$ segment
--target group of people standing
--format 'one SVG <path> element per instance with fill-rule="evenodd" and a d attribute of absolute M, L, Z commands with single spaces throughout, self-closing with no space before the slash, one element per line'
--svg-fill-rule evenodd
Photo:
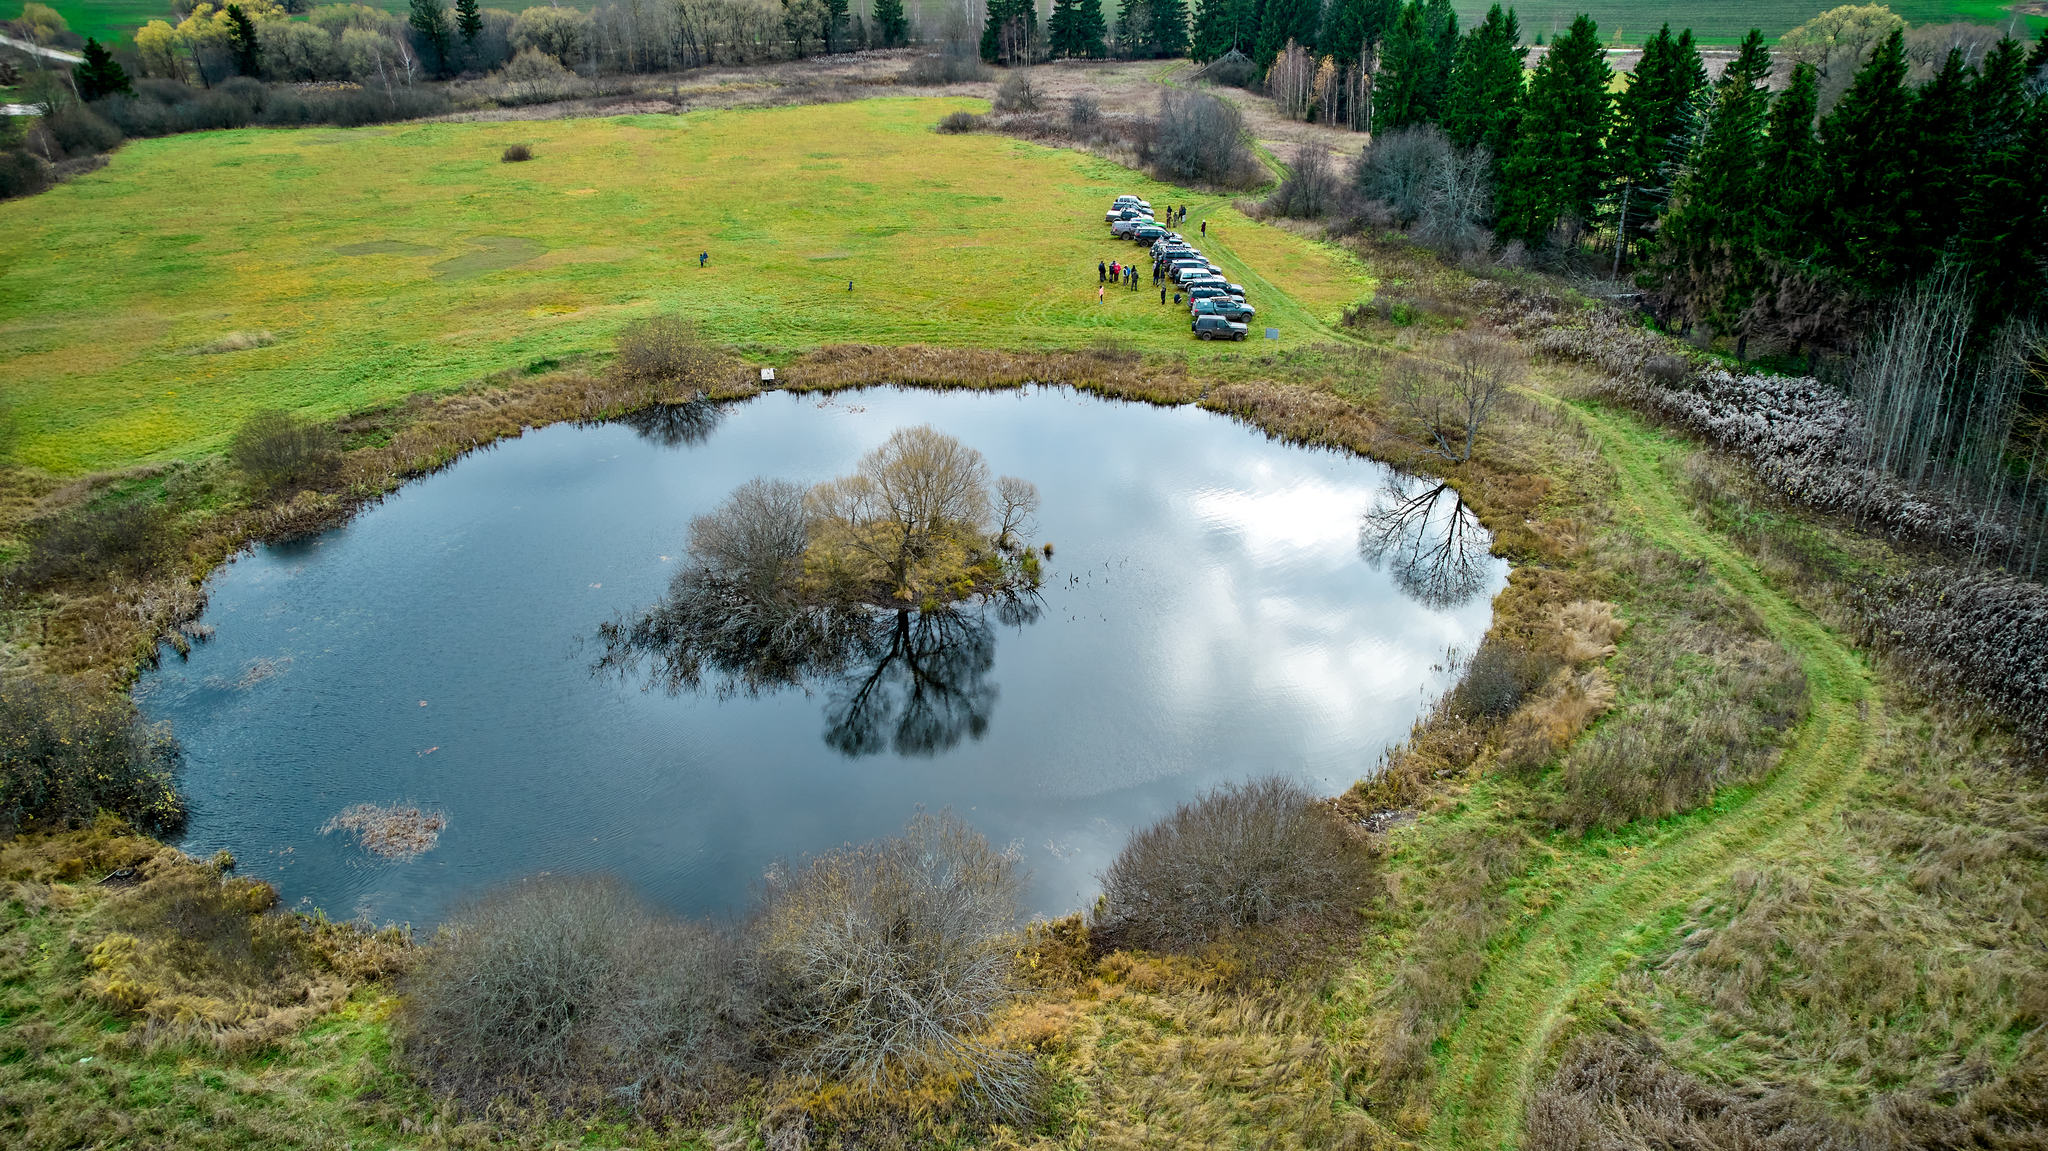
<path fill-rule="evenodd" d="M 1105 290 L 1108 283 L 1116 282 L 1134 289 L 1138 286 L 1138 270 L 1135 264 L 1098 260 L 1098 302 L 1105 300 Z M 1167 302 L 1168 289 L 1165 285 L 1165 266 L 1155 259 L 1152 275 L 1153 284 L 1160 286 L 1161 302 Z M 1164 225 L 1171 227 L 1185 222 L 1188 209 L 1184 204 L 1170 209 L 1164 214 Z M 1173 303 L 1181 303 L 1181 293 L 1173 292 Z M 1201 227 L 1206 237 L 1206 220 Z"/>

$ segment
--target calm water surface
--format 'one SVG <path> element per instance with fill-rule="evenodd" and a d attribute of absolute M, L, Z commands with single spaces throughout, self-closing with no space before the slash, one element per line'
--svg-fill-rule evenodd
<path fill-rule="evenodd" d="M 617 871 L 655 900 L 687 913 L 735 910 L 770 863 L 895 831 L 917 808 L 951 808 L 1026 859 L 1035 911 L 1057 914 L 1092 902 L 1097 874 L 1130 831 L 1217 782 L 1279 771 L 1334 792 L 1368 771 L 1443 683 L 1445 650 L 1476 645 L 1506 565 L 1485 558 L 1474 594 L 1456 605 L 1415 595 L 1360 553 L 1361 516 L 1387 501 L 1388 470 L 1365 460 L 1285 446 L 1210 412 L 1111 403 L 1052 388 L 990 394 L 878 390 L 821 399 L 775 393 L 728 409 L 708 434 L 660 435 L 622 425 L 549 427 L 468 458 L 312 542 L 261 549 L 218 572 L 209 588 L 214 640 L 149 676 L 136 693 L 151 718 L 170 720 L 185 746 L 192 819 L 184 849 L 202 856 L 224 847 L 293 902 L 340 916 L 429 924 L 490 883 L 533 872 Z M 983 451 L 995 472 L 1033 479 L 1043 495 L 1037 538 L 1055 542 L 1037 621 L 1013 627 L 988 616 L 994 647 L 974 674 L 979 722 L 904 753 L 893 740 L 862 756 L 835 750 L 832 689 L 719 699 L 593 674 L 598 624 L 647 609 L 683 558 L 688 522 L 756 475 L 814 482 L 843 473 L 898 426 L 928 422 Z M 444 811 L 451 822 L 434 850 L 409 862 L 384 861 L 321 825 L 346 806 L 397 801 Z"/>

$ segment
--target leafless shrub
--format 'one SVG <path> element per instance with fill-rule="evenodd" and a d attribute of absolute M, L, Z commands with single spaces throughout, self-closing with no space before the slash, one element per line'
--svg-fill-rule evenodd
<path fill-rule="evenodd" d="M 1522 649 L 1496 638 L 1488 637 L 1467 663 L 1463 676 L 1448 700 L 1451 712 L 1467 719 L 1502 718 L 1510 714 L 1557 669 L 1556 658 Z"/>
<path fill-rule="evenodd" d="M 1400 227 L 1412 226 L 1421 216 L 1426 206 L 1431 182 L 1452 149 L 1449 139 L 1433 125 L 1401 129 L 1376 136 L 1371 146 L 1361 155 L 1354 179 L 1363 198 L 1386 206 Z"/>
<path fill-rule="evenodd" d="M 913 60 L 902 75 L 899 82 L 907 85 L 936 86 L 966 82 L 983 82 L 990 78 L 991 70 L 975 55 L 970 46 L 962 44 L 947 44 L 941 52 L 922 55 Z"/>
<path fill-rule="evenodd" d="M 1321 218 L 1333 205 L 1339 187 L 1329 162 L 1328 150 L 1317 142 L 1305 140 L 1299 144 L 1287 173 L 1265 203 L 1268 211 L 1285 217 L 1311 219 Z"/>
<path fill-rule="evenodd" d="M 970 1083 L 986 1103 L 1013 1117 L 1029 1110 L 1030 1062 L 978 1038 L 993 1013 L 1019 990 L 1009 935 L 1017 917 L 1020 879 L 1014 858 L 993 850 L 977 832 L 950 814 L 916 816 L 900 836 L 819 856 L 800 868 L 772 873 L 754 924 L 755 962 L 768 999 L 775 1043 L 795 1065 L 874 1095 L 904 1081 L 953 1079 Z"/>
<path fill-rule="evenodd" d="M 1032 113 L 1040 110 L 1041 98 L 1026 72 L 1014 69 L 1003 80 L 993 98 L 992 107 L 996 113 Z"/>
<path fill-rule="evenodd" d="M 619 336 L 613 372 L 621 380 L 662 392 L 671 392 L 679 389 L 693 393 L 714 381 L 723 368 L 723 357 L 701 337 L 694 323 L 679 315 L 665 314 L 634 322 L 626 327 Z"/>
<path fill-rule="evenodd" d="M 647 1100 L 706 1081 L 739 1052 L 748 1003 L 736 977 L 738 956 L 732 943 L 710 928 L 664 921 L 653 915 L 614 880 L 545 878 L 522 881 L 469 907 L 450 922 L 409 982 L 400 1026 L 403 1058 L 434 1087 L 478 1108 L 501 1095 L 536 1095 L 568 1106 L 608 1095 Z"/>
<path fill-rule="evenodd" d="M 229 459 L 257 485 L 269 491 L 317 480 L 337 464 L 339 452 L 333 428 L 323 423 L 301 419 L 286 411 L 264 410 L 252 414 L 238 430 L 229 447 Z"/>
<path fill-rule="evenodd" d="M 1341 924 L 1357 913 L 1372 882 L 1370 859 L 1336 814 L 1298 782 L 1272 777 L 1217 788 L 1132 837 L 1102 878 L 1104 893 L 1090 933 L 1104 946 L 1186 952 L 1250 930 Z"/>
<path fill-rule="evenodd" d="M 1220 187 L 1250 187 L 1264 180 L 1264 169 L 1246 143 L 1246 130 L 1242 114 L 1233 104 L 1206 93 L 1166 89 L 1162 91 L 1151 140 L 1141 141 L 1143 159 L 1165 178 L 1204 183 Z"/>
<path fill-rule="evenodd" d="M 1093 97 L 1086 93 L 1079 93 L 1070 98 L 1068 105 L 1068 127 L 1077 139 L 1088 139 L 1099 129 L 1102 118 L 1099 105 Z"/>
<path fill-rule="evenodd" d="M 1491 208 L 1491 159 L 1484 149 L 1459 149 L 1434 125 L 1400 129 L 1377 139 L 1361 156 L 1354 180 L 1359 194 L 1367 200 L 1383 205 L 1398 225 L 1409 230 L 1417 241 L 1454 257 L 1485 249 L 1490 239 L 1485 224 Z"/>
<path fill-rule="evenodd" d="M 1411 356 L 1397 361 L 1386 382 L 1390 398 L 1423 427 L 1432 453 L 1457 464 L 1469 460 L 1481 434 L 1499 403 L 1526 374 L 1519 351 L 1497 334 L 1479 329 L 1461 333 L 1450 341 L 1442 361 L 1427 361 Z"/>
<path fill-rule="evenodd" d="M 521 144 L 514 144 L 504 149 L 501 160 L 506 163 L 524 162 L 533 159 L 533 153 L 527 145 Z"/>
<path fill-rule="evenodd" d="M 935 126 L 935 130 L 944 134 L 961 134 L 976 131 L 985 126 L 987 117 L 964 111 L 955 111 L 942 118 Z"/>

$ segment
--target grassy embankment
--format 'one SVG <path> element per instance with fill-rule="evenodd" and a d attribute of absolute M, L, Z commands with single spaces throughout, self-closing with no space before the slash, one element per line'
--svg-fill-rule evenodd
<path fill-rule="evenodd" d="M 1101 207 L 1122 190 L 1193 205 L 1190 222 L 1211 221 L 1207 250 L 1245 283 L 1283 349 L 1326 338 L 1340 309 L 1370 292 L 1361 264 L 1278 230 L 1253 227 L 1217 197 L 1189 196 L 1093 158 L 987 135 L 937 136 L 929 125 L 964 101 L 883 100 L 779 110 L 499 124 L 441 124 L 353 130 L 223 132 L 133 143 L 105 170 L 31 200 L 0 205 L 0 263 L 12 269 L 0 316 L 0 393 L 11 410 L 17 462 L 66 475 L 216 451 L 250 410 L 279 405 L 326 417 L 460 385 L 499 370 L 600 351 L 628 318 L 673 309 L 774 363 L 796 348 L 847 341 L 1032 349 L 1083 346 L 1101 339 L 1204 357 L 1240 357 L 1272 346 L 1194 343 L 1184 313 L 1161 305 L 1148 280 L 1096 304 L 1096 263 L 1143 253 L 1106 235 Z M 239 334 L 268 333 L 269 345 L 206 353 Z M 506 165 L 498 154 L 515 141 L 533 146 L 536 160 Z"/>

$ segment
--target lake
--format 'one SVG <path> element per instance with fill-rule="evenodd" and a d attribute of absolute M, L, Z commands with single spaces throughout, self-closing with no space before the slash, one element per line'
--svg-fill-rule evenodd
<path fill-rule="evenodd" d="M 617 872 L 653 901 L 687 914 L 735 912 L 774 862 L 894 832 L 918 809 L 950 809 L 1023 858 L 1032 910 L 1054 915 L 1092 904 L 1098 875 L 1131 832 L 1218 783 L 1280 772 L 1333 794 L 1367 773 L 1449 681 L 1450 653 L 1475 648 L 1507 571 L 1465 515 L 1460 571 L 1446 581 L 1443 540 L 1416 539 L 1390 559 L 1360 548 L 1366 515 L 1425 489 L 1364 458 L 1285 445 L 1213 412 L 1110 402 L 1054 387 L 987 393 L 879 389 L 820 397 L 778 393 L 669 420 L 536 429 L 411 484 L 341 528 L 307 541 L 255 549 L 213 575 L 205 617 L 215 638 L 144 677 L 135 695 L 149 717 L 170 722 L 184 746 L 191 821 L 181 847 L 202 857 L 224 848 L 300 908 L 426 927 L 490 884 L 530 873 Z M 897 428 L 927 422 L 986 454 L 992 470 L 1033 480 L 1042 495 L 1034 538 L 1053 543 L 1036 619 L 972 617 L 969 656 L 946 661 L 968 701 L 918 725 L 888 721 L 848 738 L 845 683 L 763 694 L 670 693 L 640 677 L 596 673 L 599 625 L 646 611 L 684 560 L 689 522 L 755 476 L 814 483 L 842 473 Z M 381 858 L 326 824 L 349 806 L 404 802 L 447 816 L 434 848 L 405 862 Z"/>

